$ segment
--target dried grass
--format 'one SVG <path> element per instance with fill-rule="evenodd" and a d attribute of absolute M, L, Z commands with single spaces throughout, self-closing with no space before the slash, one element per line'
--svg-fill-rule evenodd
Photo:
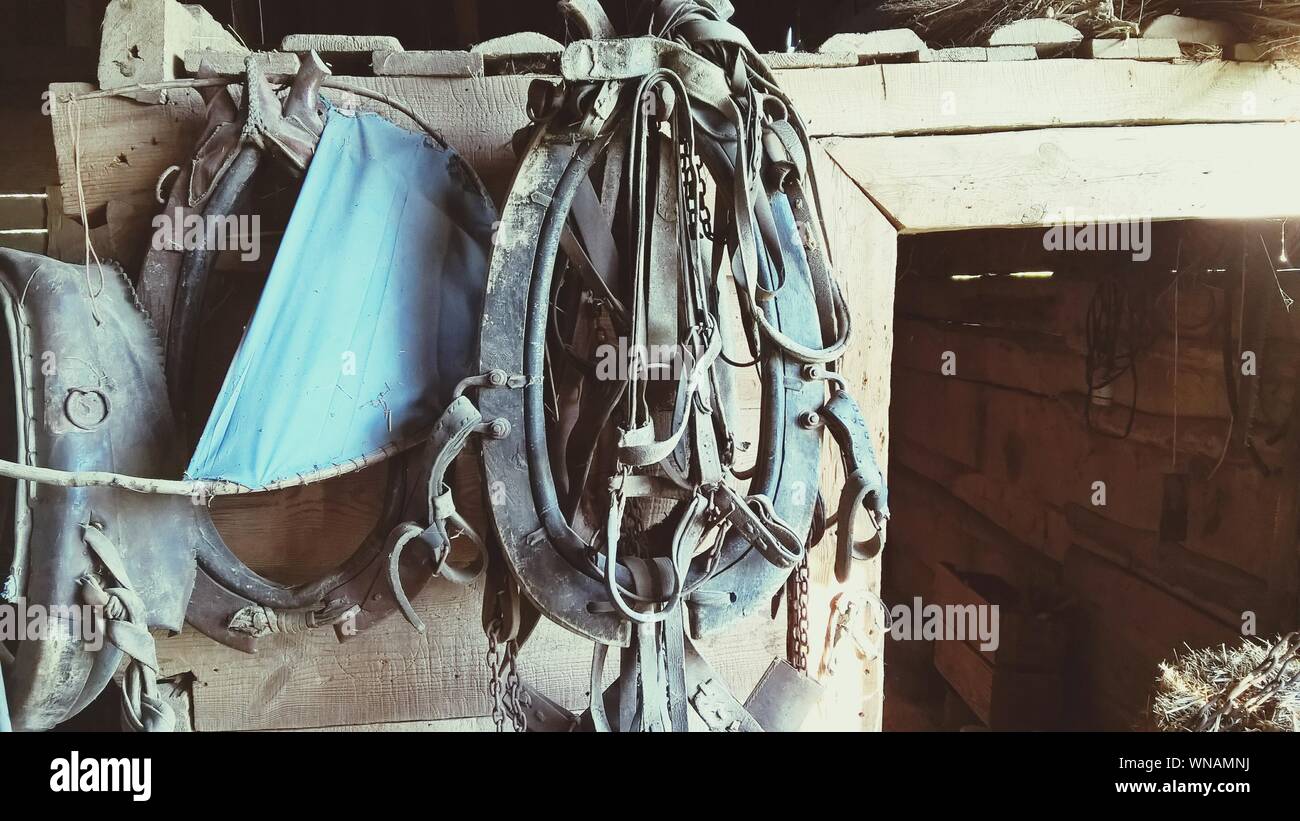
<path fill-rule="evenodd" d="M 1155 729 L 1163 731 L 1300 731 L 1300 659 L 1285 642 L 1296 642 L 1295 634 L 1269 642 L 1248 639 L 1234 647 L 1223 646 L 1187 652 L 1170 662 L 1161 662 L 1151 705 L 1151 718 Z M 1265 664 L 1271 653 L 1275 657 L 1286 654 L 1289 659 L 1280 664 Z"/>
<path fill-rule="evenodd" d="M 1242 31 L 1247 41 L 1259 44 L 1268 56 L 1294 56 L 1300 53 L 1300 4 L 1293 0 L 884 0 L 877 10 L 883 26 L 911 28 L 933 45 L 981 45 L 993 30 L 1007 23 L 1022 19 L 1053 17 L 1074 26 L 1087 37 L 1115 37 L 1138 34 L 1145 25 L 1158 16 L 1171 13 L 1232 23 Z"/>

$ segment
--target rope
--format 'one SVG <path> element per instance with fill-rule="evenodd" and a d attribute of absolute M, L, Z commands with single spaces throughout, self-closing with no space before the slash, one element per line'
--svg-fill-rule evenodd
<path fill-rule="evenodd" d="M 321 627 L 334 625 L 356 616 L 361 607 L 345 601 L 332 603 L 313 610 L 301 610 L 281 611 L 265 605 L 255 604 L 244 607 L 233 615 L 228 625 L 229 630 L 258 638 L 277 633 L 286 634 L 302 633 Z"/>
<path fill-rule="evenodd" d="M 73 155 L 79 213 L 84 236 L 84 265 L 83 269 L 92 316 L 98 325 L 103 323 L 98 311 L 96 298 L 103 292 L 105 285 L 105 277 L 101 260 L 94 248 L 90 233 L 88 215 L 81 169 L 81 134 L 82 108 L 73 101 L 72 108 L 75 114 L 73 121 Z M 90 281 L 90 262 L 93 257 L 99 277 L 99 291 L 95 290 Z"/>
<path fill-rule="evenodd" d="M 151 732 L 169 732 L 175 730 L 176 718 L 171 706 L 160 696 L 157 684 L 158 668 L 155 645 L 147 623 L 147 608 L 133 588 L 118 549 L 98 524 L 83 525 L 83 541 L 117 584 L 106 587 L 95 575 L 87 574 L 78 579 L 83 601 L 87 604 L 101 609 L 106 620 L 106 639 L 130 659 L 122 685 L 122 705 L 121 716 L 124 729 Z"/>
<path fill-rule="evenodd" d="M 1146 346 L 1148 313 L 1132 305 L 1128 285 L 1114 276 L 1099 282 L 1087 309 L 1085 327 L 1085 379 L 1087 394 L 1084 410 L 1084 421 L 1089 431 L 1121 439 L 1127 438 L 1131 433 L 1136 417 L 1139 389 L 1136 361 Z M 1130 376 L 1133 394 L 1124 433 L 1118 437 L 1093 427 L 1092 406 L 1096 391 L 1114 386 L 1126 373 Z"/>
<path fill-rule="evenodd" d="M 64 102 L 72 102 L 116 96 L 127 96 L 141 92 L 174 89 L 193 89 L 243 85 L 239 82 L 220 77 L 212 78 L 188 78 L 123 86 L 117 88 L 66 95 L 60 99 Z M 341 91 L 383 103 L 409 118 L 432 137 L 445 150 L 449 145 L 439 131 L 429 122 L 404 103 L 384 93 L 327 77 L 319 83 L 321 87 Z M 278 87 L 290 84 L 283 76 L 268 75 L 267 80 Z"/>
<path fill-rule="evenodd" d="M 256 488 L 226 480 L 173 480 L 149 478 L 104 471 L 71 471 L 28 465 L 0 459 L 0 476 L 17 480 L 63 487 L 115 487 L 135 492 L 187 496 L 202 499 L 218 496 L 250 494 L 303 486 L 352 472 L 393 456 L 425 441 L 429 436 L 428 430 L 400 440 L 343 463 L 274 482 Z"/>

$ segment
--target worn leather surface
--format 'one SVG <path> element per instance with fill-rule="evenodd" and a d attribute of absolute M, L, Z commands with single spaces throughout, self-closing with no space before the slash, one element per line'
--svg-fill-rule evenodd
<path fill-rule="evenodd" d="M 7 369 L 16 361 L 27 441 L 18 458 L 27 464 L 72 471 L 93 469 L 150 477 L 176 477 L 182 464 L 162 371 L 158 339 L 135 304 L 129 282 L 112 266 L 86 268 L 37 255 L 0 248 L 0 302 L 18 348 Z M 195 520 L 195 509 L 188 497 L 145 495 L 108 487 L 68 488 L 30 484 L 19 492 L 14 561 L 5 569 L 6 589 L 29 605 L 80 605 L 79 577 L 100 571 L 83 541 L 83 525 L 95 520 L 118 548 L 153 628 L 180 631 L 195 575 L 194 546 L 178 536 L 179 525 Z M 14 665 L 6 669 L 6 683 L 15 729 L 47 729 L 75 714 L 107 685 L 122 655 L 109 644 L 92 651 L 80 640 L 30 640 L 16 644 Z"/>

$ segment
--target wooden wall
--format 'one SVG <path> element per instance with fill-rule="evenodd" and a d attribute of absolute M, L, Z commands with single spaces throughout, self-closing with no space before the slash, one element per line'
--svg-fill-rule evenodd
<path fill-rule="evenodd" d="M 195 729 L 286 729 L 417 722 L 420 728 L 457 728 L 488 713 L 484 640 L 479 622 L 480 587 L 461 588 L 436 580 L 414 602 L 431 629 L 422 636 L 397 616 L 340 645 L 329 631 L 269 637 L 255 656 L 242 655 L 191 632 L 158 642 L 163 675 L 180 679 L 191 698 Z M 83 197 L 93 223 L 122 212 L 138 220 L 149 214 L 115 206 L 137 203 L 167 165 L 185 160 L 202 116 L 196 95 L 179 95 L 167 105 L 147 105 L 112 96 L 71 104 L 66 97 L 90 89 L 89 85 L 54 84 L 53 134 L 59 160 L 64 210 L 75 214 Z M 309 578 L 343 558 L 375 520 L 381 476 L 369 471 L 304 488 L 214 502 L 214 520 L 237 554 L 256 569 L 284 582 Z M 851 177 L 818 149 L 816 154 L 833 255 L 859 331 L 843 372 L 860 393 L 880 457 L 886 457 L 895 237 L 891 226 Z M 428 120 L 469 160 L 499 201 L 508 186 L 512 169 L 511 134 L 524 123 L 528 76 L 493 76 L 484 78 L 362 77 L 343 79 L 400 97 Z M 823 673 L 827 695 L 808 725 L 831 729 L 880 728 L 884 666 L 879 652 L 884 637 L 875 630 L 870 655 L 848 649 L 834 674 Z M 542 625 L 521 655 L 522 676 L 556 700 L 574 709 L 584 705 L 591 646 L 550 623 Z M 774 656 L 784 655 L 784 610 L 771 617 L 761 613 L 701 648 L 742 699 Z M 836 593 L 877 590 L 879 561 L 862 562 L 849 586 L 834 581 L 831 539 L 814 553 L 811 625 L 812 664 L 821 665 Z M 236 340 L 262 280 L 258 272 L 243 268 L 224 272 L 219 288 L 225 301 L 213 321 L 227 326 L 229 342 Z M 824 489 L 836 494 L 844 473 L 830 445 L 825 450 Z M 209 390 L 216 388 L 228 356 L 213 349 L 201 368 Z M 477 497 L 475 470 L 462 463 L 458 491 L 465 501 Z M 331 92 L 334 102 L 384 112 L 383 105 Z M 820 100 L 806 90 L 797 104 L 812 111 Z"/>
<path fill-rule="evenodd" d="M 1196 507 L 1201 537 L 1176 546 L 1117 536 L 1076 512 L 1080 473 L 1121 464 L 1103 521 L 1149 534 L 1156 497 L 1132 477 L 1157 475 L 1170 456 L 1156 417 L 1172 409 L 1156 390 L 1129 443 L 1094 447 L 1068 402 L 1079 363 L 1077 306 L 1064 282 L 1016 281 L 1015 300 L 1000 293 L 1005 281 L 969 283 L 905 275 L 899 282 L 897 380 L 890 384 L 896 268 L 907 270 L 914 248 L 897 234 L 1023 224 L 1043 216 L 1045 204 L 1076 194 L 1097 205 L 1117 195 L 1153 194 L 1158 217 L 1264 216 L 1293 201 L 1296 173 L 1287 121 L 1300 116 L 1295 69 L 1267 64 L 1210 63 L 1179 65 L 1062 59 L 1011 63 L 881 65 L 781 71 L 779 77 L 826 153 L 816 152 L 836 267 L 853 309 L 857 334 L 845 371 L 863 403 L 882 458 L 890 457 L 895 518 L 885 559 L 894 577 L 922 590 L 929 562 L 952 552 L 969 565 L 1045 585 L 1072 582 L 1089 626 L 1074 655 L 1103 660 L 1083 671 L 1099 684 L 1079 723 L 1125 726 L 1157 659 L 1180 641 L 1232 634 L 1234 609 L 1266 598 L 1260 612 L 1283 613 L 1294 595 L 1294 553 L 1283 549 L 1285 522 L 1243 514 L 1234 500 L 1260 487 L 1232 457 L 1213 478 L 1188 485 L 1213 503 Z M 189 633 L 160 643 L 164 669 L 191 684 L 196 728 L 291 728 L 405 722 L 436 728 L 487 714 L 475 594 L 435 583 L 416 603 L 434 629 L 422 639 L 397 618 L 341 646 L 326 634 L 277 637 L 251 659 Z M 64 215 L 75 215 L 82 194 L 95 226 L 153 185 L 162 169 L 186 156 L 199 120 L 194 100 L 178 95 L 170 106 L 148 106 L 114 98 L 54 107 L 52 118 Z M 374 481 L 362 473 L 307 489 L 217 503 L 217 522 L 242 556 L 280 578 L 302 578 L 349 547 L 374 516 Z M 443 130 L 498 194 L 510 178 L 509 134 L 523 122 L 528 76 L 468 80 L 358 77 L 352 81 L 401 97 Z M 881 726 L 882 668 L 879 632 L 871 637 L 873 652 L 831 678 L 827 708 L 813 723 L 820 727 Z M 524 674 L 567 704 L 582 701 L 586 648 L 562 631 L 546 629 L 525 652 Z M 745 648 L 711 651 L 741 692 L 781 644 L 781 620 L 741 625 Z M 1187 452 L 1212 453 L 1224 413 L 1205 388 L 1201 422 L 1181 410 L 1179 443 Z M 815 555 L 813 650 L 821 661 L 835 585 L 824 547 Z M 1198 380 L 1212 386 L 1215 369 L 1207 341 L 1196 369 L 1179 365 L 1179 396 Z M 938 377 L 936 352 L 960 346 L 959 375 Z M 859 567 L 853 591 L 877 590 L 880 562 Z M 74 119 L 81 120 L 81 175 L 73 163 Z M 840 471 L 828 446 L 825 488 L 833 490 Z M 65 83 L 51 88 L 56 100 L 89 87 Z M 886 430 L 891 400 L 895 406 L 896 445 Z M 1142 631 L 1132 625 L 1146 618 L 1160 629 Z M 1198 139 L 1214 150 L 1186 151 Z M 1278 489 L 1277 511 L 1290 510 Z M 1040 425 L 1051 437 L 1028 436 Z"/>
<path fill-rule="evenodd" d="M 1293 628 L 1297 618 L 1294 313 L 1288 314 L 1278 287 L 1300 292 L 1300 276 L 1284 271 L 1261 298 L 1272 315 L 1257 377 L 1244 377 L 1243 389 L 1257 379 L 1261 400 L 1252 429 L 1264 468 L 1239 447 L 1225 446 L 1231 426 L 1223 362 L 1224 313 L 1234 339 L 1242 333 L 1238 276 L 1220 271 L 1243 234 L 1279 253 L 1279 223 L 1227 224 L 1192 222 L 1156 226 L 1151 262 L 1139 265 L 1112 253 L 1043 251 L 1043 229 L 932 234 L 905 238 L 900 254 L 891 428 L 893 445 L 891 551 L 886 587 L 896 596 L 927 595 L 935 563 L 946 561 L 966 570 L 992 573 L 1063 603 L 1069 628 L 1066 726 L 1123 729 L 1140 723 L 1158 662 L 1185 647 L 1211 646 L 1238 637 L 1245 612 L 1255 613 L 1261 635 Z M 1085 317 L 1100 281 L 1117 276 L 1152 299 L 1152 337 L 1137 361 L 1136 413 L 1130 434 L 1124 435 L 1135 394 L 1130 376 L 1118 379 L 1111 407 L 1093 406 L 1092 424 L 1085 423 Z M 1054 271 L 1051 278 L 1010 278 L 1010 271 Z M 1105 504 L 1096 504 L 1096 481 L 1105 484 Z M 956 370 L 942 373 L 946 353 Z"/>

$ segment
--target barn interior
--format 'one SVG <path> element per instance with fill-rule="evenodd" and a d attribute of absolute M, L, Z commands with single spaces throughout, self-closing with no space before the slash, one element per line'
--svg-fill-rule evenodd
<path fill-rule="evenodd" d="M 818 730 L 1140 730 L 1182 728 L 1165 700 L 1187 661 L 1215 657 L 1233 680 L 1300 621 L 1297 355 L 1300 329 L 1300 171 L 1293 159 L 1300 114 L 1299 22 L 1274 7 L 1249 20 L 1186 2 L 1102 15 L 1086 3 L 968 3 L 948 14 L 909 0 L 736 1 L 732 21 L 767 59 L 808 126 L 831 259 L 854 321 L 853 347 L 839 366 L 861 406 L 889 488 L 888 546 L 836 577 L 834 519 L 804 568 L 805 621 L 789 613 L 798 582 L 736 630 L 701 642 L 723 681 L 747 694 L 802 628 L 804 671 L 823 687 L 800 726 Z M 103 96 L 105 66 L 149 59 L 108 49 L 106 16 L 180 7 L 174 0 L 0 0 L 0 245 L 91 267 L 91 249 L 140 284 L 167 169 L 189 159 L 204 121 L 196 89 Z M 347 639 L 327 628 L 265 635 L 252 655 L 189 628 L 157 637 L 158 685 L 185 730 L 491 730 L 496 726 L 477 587 L 435 579 L 412 601 L 426 631 L 394 615 Z M 384 75 L 366 37 L 396 37 L 407 53 L 473 54 L 471 47 L 525 31 L 566 46 L 582 37 L 551 3 L 458 0 L 356 4 L 209 0 L 193 5 L 247 51 L 292 54 L 291 35 L 354 35 L 364 46 L 326 55 L 334 75 L 398 100 L 427 120 L 468 160 L 497 207 L 504 207 L 516 174 L 512 135 L 527 123 L 530 83 L 558 76 L 554 51 L 487 52 L 465 72 Z M 280 585 L 306 584 L 344 562 L 383 518 L 388 464 L 375 464 L 303 485 L 203 500 L 219 533 L 242 563 Z M 259 215 L 257 259 L 226 249 L 216 259 L 188 392 L 187 447 L 196 445 L 258 306 L 302 182 L 275 170 L 256 179 L 247 211 Z M 591 643 L 545 619 L 520 655 L 520 675 L 561 709 L 579 715 L 592 698 Z M 22 363 L 10 321 L 0 402 L 1 458 L 17 463 L 24 443 Z M 474 523 L 491 516 L 477 461 L 465 455 L 451 468 L 457 504 Z M 61 727 L 108 730 L 120 720 L 112 687 Z M 822 448 L 822 491 L 831 509 L 847 472 L 827 438 Z M 0 478 L 5 533 L 17 532 L 25 483 Z M 380 113 L 412 131 L 414 120 L 379 100 L 344 93 L 345 104 Z M 193 77 L 184 44 L 171 44 L 164 80 Z M 614 28 L 627 32 L 637 3 L 603 3 Z M 1021 40 L 997 39 L 1003 25 L 1051 21 Z M 747 424 L 757 430 L 760 401 L 755 387 L 738 400 Z M 141 43 L 172 37 L 158 28 Z"/>

